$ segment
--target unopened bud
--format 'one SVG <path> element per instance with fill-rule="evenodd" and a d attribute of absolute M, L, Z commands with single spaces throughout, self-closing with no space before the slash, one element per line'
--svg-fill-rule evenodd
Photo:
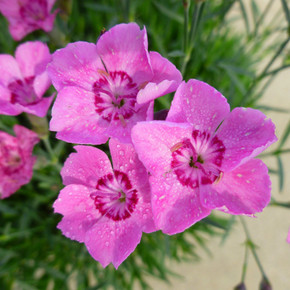
<path fill-rule="evenodd" d="M 260 288 L 258 289 L 263 290 L 272 290 L 272 287 L 269 281 L 264 277 L 261 282 L 260 284 Z"/>
<path fill-rule="evenodd" d="M 237 285 L 234 289 L 235 290 L 246 290 L 246 287 L 244 283 L 245 282 L 241 282 L 241 283 Z"/>

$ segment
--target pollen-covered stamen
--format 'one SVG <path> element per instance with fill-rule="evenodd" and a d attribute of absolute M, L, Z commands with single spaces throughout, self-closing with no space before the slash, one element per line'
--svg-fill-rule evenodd
<path fill-rule="evenodd" d="M 220 169 L 224 156 L 225 148 L 222 142 L 215 136 L 211 137 L 207 132 L 201 132 L 195 129 L 192 134 L 192 139 L 186 139 L 174 145 L 171 149 L 173 159 L 171 163 L 172 170 L 174 171 L 179 181 L 184 185 L 194 188 L 202 184 L 211 184 L 215 182 L 219 182 L 222 177 L 222 173 Z"/>
<path fill-rule="evenodd" d="M 122 71 L 106 72 L 108 71 L 98 70 L 100 76 L 99 80 L 94 83 L 93 87 L 93 91 L 95 94 L 95 100 L 96 112 L 104 119 L 110 122 L 112 120 L 121 120 L 123 124 L 126 124 L 124 119 L 129 119 L 135 112 L 136 97 L 138 92 L 138 88 L 136 84 L 132 81 L 131 77 L 126 73 Z"/>
<path fill-rule="evenodd" d="M 9 89 L 11 93 L 11 97 L 10 101 L 12 104 L 16 104 L 16 103 L 20 104 L 24 106 L 37 104 L 40 100 L 40 99 L 36 94 L 33 87 L 34 77 L 28 77 L 23 80 L 18 79 L 10 83 L 9 82 L 8 89 Z"/>
<path fill-rule="evenodd" d="M 23 161 L 20 149 L 19 148 L 16 144 L 10 143 L 8 144 L 5 142 L 0 138 L 0 168 L 7 174 L 11 174 L 21 169 L 23 165 Z"/>
<path fill-rule="evenodd" d="M 126 219 L 130 217 L 134 210 L 138 201 L 137 190 L 132 188 L 131 182 L 126 174 L 122 172 L 115 170 L 114 175 L 110 173 L 103 177 L 99 179 L 96 187 L 96 191 L 90 197 L 94 199 L 95 207 L 102 215 L 117 221 Z"/>

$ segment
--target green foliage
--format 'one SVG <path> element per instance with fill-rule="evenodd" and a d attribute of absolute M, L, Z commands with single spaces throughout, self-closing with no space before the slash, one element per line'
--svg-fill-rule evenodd
<path fill-rule="evenodd" d="M 242 0 L 208 1 L 198 4 L 190 0 L 185 14 L 181 0 L 138 1 L 94 0 L 58 0 L 61 10 L 57 18 L 55 29 L 47 36 L 41 30 L 31 34 L 24 40 L 33 40 L 37 39 L 47 42 L 52 52 L 68 43 L 81 40 L 95 43 L 103 28 L 107 29 L 120 22 L 136 21 L 141 27 L 146 25 L 149 41 L 149 49 L 157 51 L 172 61 L 183 73 L 184 79 L 196 78 L 209 83 L 223 93 L 228 99 L 232 107 L 247 105 L 255 107 L 267 84 L 281 71 L 289 66 L 289 57 L 285 52 L 289 39 L 289 11 L 285 1 L 281 0 L 281 8 L 285 15 L 285 21 L 274 24 L 270 27 L 262 28 L 263 21 L 270 8 L 270 2 L 264 11 L 259 11 L 255 1 L 251 1 L 251 12 L 246 11 Z M 207 251 L 207 239 L 213 235 L 221 235 L 223 243 L 229 234 L 235 218 L 222 219 L 213 215 L 180 234 L 172 236 L 165 235 L 160 232 L 143 235 L 141 243 L 133 254 L 116 271 L 111 265 L 104 270 L 88 253 L 83 245 L 65 238 L 56 227 L 62 217 L 53 214 L 52 205 L 63 185 L 59 173 L 64 161 L 72 150 L 72 145 L 56 140 L 52 132 L 50 135 L 36 146 L 35 153 L 38 157 L 32 181 L 8 199 L 0 201 L 0 289 L 67 289 L 72 283 L 79 289 L 133 289 L 137 282 L 143 289 L 149 288 L 144 278 L 151 275 L 167 281 L 171 271 L 166 265 L 167 259 L 198 261 L 200 249 Z M 6 20 L 0 16 L 0 52 L 13 54 L 17 45 L 9 35 Z M 14 117 L 0 116 L 0 129 L 12 134 L 12 126 L 18 122 L 30 128 L 32 126 L 25 116 Z M 288 126 L 277 151 L 272 154 L 277 156 L 278 170 L 271 170 L 280 176 L 280 188 L 283 188 L 283 164 L 280 155 L 290 131 Z M 246 34 L 242 31 L 237 33 L 232 28 L 235 22 L 229 15 L 235 5 L 241 8 L 239 18 L 245 22 Z M 156 110 L 169 108 L 173 94 L 162 97 L 156 101 Z M 263 71 L 259 74 L 258 63 L 267 56 L 270 60 Z M 273 34 L 278 36 L 274 45 L 268 45 L 268 38 Z M 278 57 L 283 59 L 281 66 L 273 68 L 273 63 Z M 253 28 L 249 22 L 250 17 L 254 19 Z M 103 145 L 98 147 L 106 151 L 108 146 Z M 263 108 L 267 110 L 276 108 Z"/>

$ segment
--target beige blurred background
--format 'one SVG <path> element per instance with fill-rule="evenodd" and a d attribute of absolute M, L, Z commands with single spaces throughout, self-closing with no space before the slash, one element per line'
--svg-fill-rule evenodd
<path fill-rule="evenodd" d="M 207 242 L 212 255 L 211 256 L 199 247 L 200 262 L 186 263 L 175 263 L 168 261 L 167 265 L 172 270 L 184 278 L 177 277 L 171 278 L 169 284 L 150 278 L 149 283 L 153 289 L 164 290 L 176 289 L 181 290 L 193 289 L 194 290 L 209 290 L 213 289 L 222 290 L 231 290 L 240 282 L 245 251 L 244 243 L 245 241 L 245 235 L 242 227 L 238 219 L 229 237 L 223 246 L 220 245 L 221 240 L 218 236 Z M 285 243 L 288 230 L 290 226 L 290 209 L 286 209 L 272 206 L 267 208 L 255 218 L 245 218 L 253 240 L 259 247 L 257 252 L 266 273 L 274 290 L 290 290 L 290 244 Z M 260 105 L 265 105 L 278 107 L 290 110 L 290 69 L 287 69 L 278 75 L 259 102 Z M 271 175 L 272 183 L 272 195 L 278 201 L 290 202 L 290 153 L 283 154 L 283 161 L 285 173 L 285 182 L 283 191 L 279 192 L 278 180 L 275 176 Z M 257 266 L 250 252 L 245 282 L 248 290 L 254 290 L 259 289 L 259 284 L 261 280 L 261 275 Z M 290 113 L 285 113 L 267 112 L 267 116 L 271 118 L 276 125 L 276 134 L 279 139 L 284 131 L 290 119 Z M 276 159 L 272 158 L 263 158 L 263 161 L 272 168 L 277 169 Z M 281 7 L 281 1 L 277 0 L 271 0 L 275 2 L 269 16 L 275 15 L 275 11 Z M 233 29 L 239 33 L 244 27 L 243 21 L 236 21 Z M 269 1 L 264 0 L 259 0 L 258 3 L 262 10 Z M 235 6 L 232 12 L 233 18 L 240 7 Z M 290 148 L 290 140 L 288 139 L 285 148 Z M 261 61 L 261 68 L 263 68 L 267 60 Z M 271 149 L 275 149 L 275 144 Z M 250 0 L 244 2 L 250 3 Z"/>

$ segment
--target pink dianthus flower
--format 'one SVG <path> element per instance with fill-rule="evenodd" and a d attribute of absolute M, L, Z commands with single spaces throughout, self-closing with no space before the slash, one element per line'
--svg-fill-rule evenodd
<path fill-rule="evenodd" d="M 106 153 L 96 148 L 88 146 L 74 146 L 78 153 L 72 153 L 66 161 L 61 172 L 63 182 L 66 186 L 60 193 L 53 206 L 56 213 L 62 214 L 63 218 L 58 227 L 66 237 L 85 243 L 90 254 L 105 267 L 111 262 L 116 268 L 132 253 L 141 240 L 142 232 L 150 233 L 156 229 L 153 221 L 150 200 L 150 190 L 147 171 L 138 159 L 132 144 L 125 145 L 111 139 L 109 144 L 113 165 L 113 169 Z"/>
<path fill-rule="evenodd" d="M 151 174 L 150 181 L 152 192 L 152 207 L 156 226 L 161 229 L 164 233 L 173 234 L 183 231 L 190 226 L 210 214 L 212 208 L 232 214 L 252 215 L 263 210 L 270 200 L 271 183 L 266 165 L 260 160 L 253 158 L 276 141 L 274 124 L 260 111 L 249 108 L 236 108 L 230 112 L 230 108 L 226 100 L 217 90 L 205 83 L 195 80 L 191 80 L 187 83 L 182 83 L 177 90 L 167 117 L 166 121 L 139 122 L 132 130 L 132 140 L 140 159 Z"/>
<path fill-rule="evenodd" d="M 109 137 L 113 137 L 125 143 L 131 143 L 131 129 L 138 121 L 153 120 L 153 99 L 174 91 L 182 80 L 182 76 L 175 66 L 156 52 L 148 52 L 147 36 L 145 28 L 141 30 L 135 23 L 117 25 L 101 35 L 96 44 L 84 42 L 78 42 L 70 44 L 66 47 L 57 51 L 53 55 L 53 61 L 48 67 L 49 74 L 58 94 L 52 110 L 52 119 L 50 123 L 50 129 L 57 132 L 57 138 L 68 142 L 88 144 L 101 144 L 106 142 Z"/>
<path fill-rule="evenodd" d="M 36 115 L 40 117 L 44 117 L 53 99 L 53 96 L 47 97 L 42 97 L 51 84 L 51 82 L 46 71 L 46 66 L 51 60 L 51 55 L 46 44 L 38 41 L 27 42 L 18 46 L 15 53 L 15 59 L 13 56 L 5 54 L 0 54 L 0 114 L 11 115 L 17 115 L 24 112 Z"/>
<path fill-rule="evenodd" d="M 51 31 L 53 29 L 53 25 L 57 11 L 50 13 L 53 6 L 56 0 L 0 0 L 0 11 L 7 19 L 9 23 L 9 30 L 14 40 L 19 41 L 28 34 L 35 30 L 42 29 L 47 32 Z"/>
<path fill-rule="evenodd" d="M 34 162 L 35 164 L 36 157 L 32 156 L 32 151 L 35 144 L 39 142 L 37 135 L 32 131 L 25 128 L 19 125 L 15 125 L 14 130 L 16 137 L 10 135 L 4 132 L 0 131 L 0 198 L 3 199 L 8 197 L 19 189 L 23 185 L 28 183 L 32 177 Z"/>

